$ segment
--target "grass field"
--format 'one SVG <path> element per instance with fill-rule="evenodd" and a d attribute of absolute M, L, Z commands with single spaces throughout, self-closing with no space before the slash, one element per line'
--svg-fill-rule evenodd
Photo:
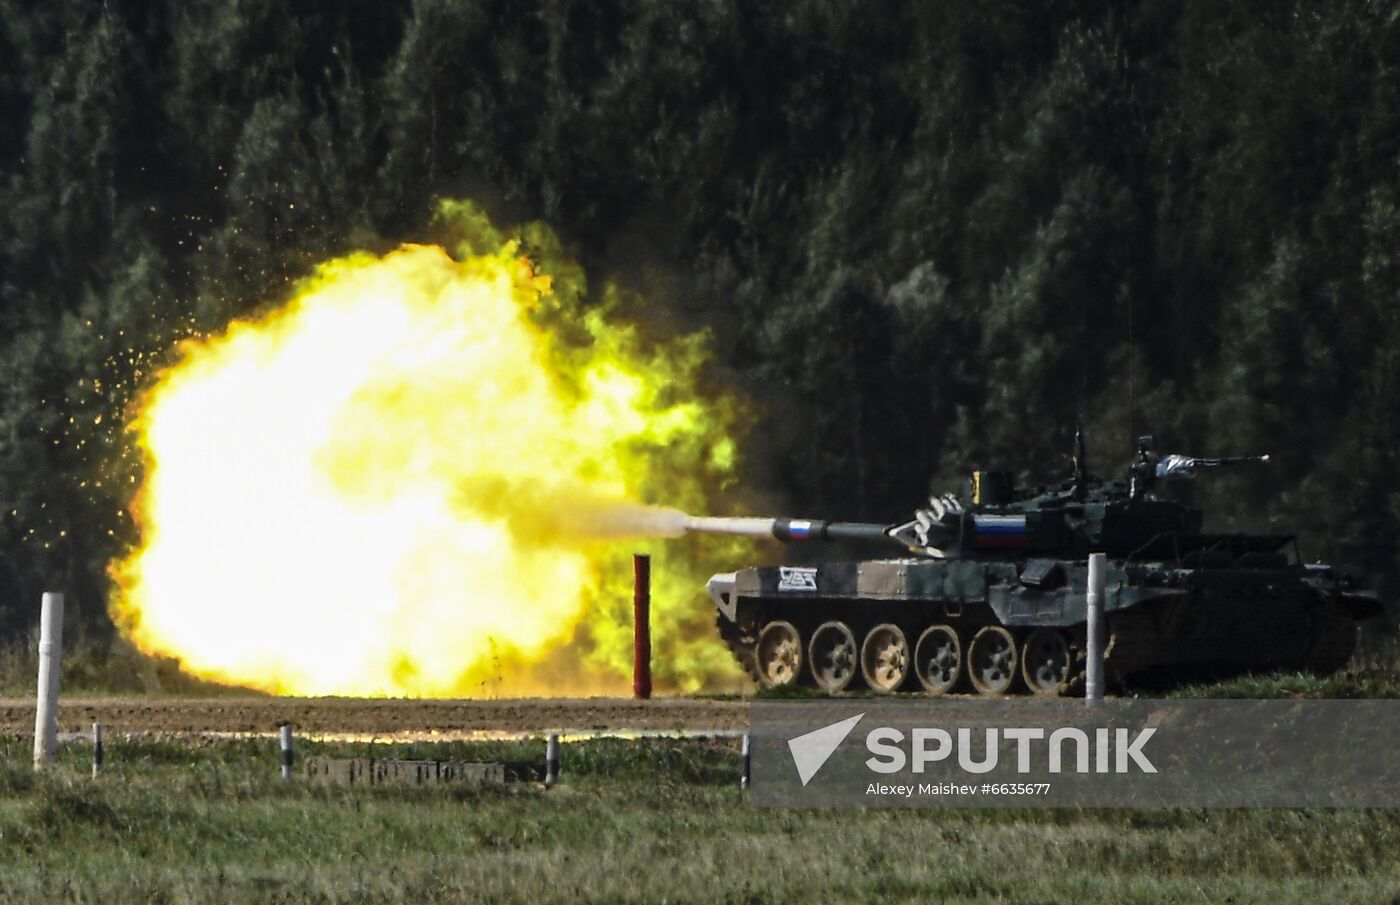
<path fill-rule="evenodd" d="M 101 779 L 84 777 L 87 748 L 69 744 L 60 769 L 37 777 L 29 767 L 30 739 L 0 738 L 0 902 L 672 902 L 1261 902 L 1395 902 L 1400 898 L 1400 811 L 767 811 L 750 808 L 737 790 L 739 763 L 732 741 L 591 741 L 565 746 L 565 784 L 548 792 L 536 786 L 349 789 L 280 782 L 274 742 L 251 740 L 191 746 L 152 742 L 115 744 Z M 539 758 L 542 742 L 375 747 L 378 756 L 490 759 Z M 368 754 L 366 745 L 303 745 L 303 753 Z"/>
<path fill-rule="evenodd" d="M 113 740 L 101 778 L 86 777 L 88 746 L 67 744 L 58 770 L 36 775 L 30 766 L 31 738 L 0 735 L 0 902 L 138 903 L 399 902 L 1008 902 L 1400 903 L 1400 811 L 1244 810 L 1107 811 L 1069 810 L 766 811 L 752 808 L 736 789 L 740 767 L 736 741 L 589 741 L 565 745 L 563 786 L 547 792 L 537 786 L 348 789 L 279 781 L 276 744 L 267 739 L 188 743 Z M 1400 673 L 1371 668 L 1324 678 L 1287 674 L 1250 677 L 1171 690 L 1172 697 L 1400 697 Z M 227 693 L 121 651 L 65 660 L 65 692 Z M 543 742 L 420 745 L 299 744 L 299 754 L 481 760 L 542 759 Z M 0 658 L 0 686 L 32 695 L 32 656 L 18 646 Z M 804 696 L 793 690 L 764 697 Z"/>

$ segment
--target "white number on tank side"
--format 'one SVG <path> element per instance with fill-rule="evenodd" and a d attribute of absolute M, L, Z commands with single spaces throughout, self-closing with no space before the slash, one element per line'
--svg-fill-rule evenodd
<path fill-rule="evenodd" d="M 817 568 L 789 567 L 780 567 L 780 581 L 778 587 L 778 591 L 817 591 L 816 576 Z"/>

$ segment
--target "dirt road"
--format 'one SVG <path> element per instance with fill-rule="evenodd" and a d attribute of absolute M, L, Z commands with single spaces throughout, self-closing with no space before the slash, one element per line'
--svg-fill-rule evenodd
<path fill-rule="evenodd" d="M 115 732 L 188 733 L 262 733 L 272 731 L 282 722 L 291 722 L 300 732 L 363 734 L 441 733 L 447 735 L 486 730 L 501 730 L 514 732 L 636 730 L 651 732 L 712 730 L 728 732 L 747 728 L 747 708 L 743 702 L 669 698 L 644 701 L 617 699 L 399 700 L 336 698 L 304 699 L 282 698 L 217 698 L 193 699 L 129 698 L 74 698 L 61 701 L 59 722 L 62 731 L 80 731 L 97 721 Z M 34 701 L 0 698 L 0 733 L 33 733 Z"/>

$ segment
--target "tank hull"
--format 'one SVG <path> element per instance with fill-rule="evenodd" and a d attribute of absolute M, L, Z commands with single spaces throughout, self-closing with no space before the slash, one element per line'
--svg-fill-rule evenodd
<path fill-rule="evenodd" d="M 745 670 L 762 684 L 808 683 L 832 692 L 866 686 L 881 692 L 903 691 L 1065 694 L 1081 691 L 1085 641 L 1087 567 L 1083 561 L 1056 559 L 938 560 L 909 558 L 741 569 L 711 581 L 721 635 Z M 1296 669 L 1330 672 L 1347 663 L 1356 644 L 1357 621 L 1380 609 L 1372 598 L 1346 593 L 1328 568 L 1273 563 L 1267 568 L 1192 568 L 1178 563 L 1111 560 L 1106 585 L 1106 673 L 1110 683 L 1122 687 L 1253 671 Z M 798 661 L 771 675 L 766 669 L 777 655 L 791 660 L 795 649 Z"/>

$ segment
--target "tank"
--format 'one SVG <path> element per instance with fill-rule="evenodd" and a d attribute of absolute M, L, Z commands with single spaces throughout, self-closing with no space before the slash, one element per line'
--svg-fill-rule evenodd
<path fill-rule="evenodd" d="M 714 576 L 708 584 L 721 636 L 744 669 L 762 686 L 812 685 L 831 695 L 863 687 L 880 694 L 900 692 L 1058 695 L 1081 692 L 1085 657 L 1087 556 L 1091 551 L 1107 553 L 1105 678 L 1120 688 L 1267 670 L 1336 671 L 1354 655 L 1360 621 L 1382 614 L 1380 600 L 1346 569 L 1302 561 L 1293 535 L 1206 533 L 1202 510 L 1159 494 L 1163 483 L 1215 468 L 1267 462 L 1270 457 L 1202 458 L 1154 453 L 1151 438 L 1141 438 L 1123 481 L 1090 476 L 1081 435 L 1076 434 L 1073 473 L 1060 485 L 1020 491 L 1008 473 L 973 471 L 964 494 L 935 497 L 908 522 L 892 525 L 799 519 L 690 518 L 690 531 L 769 537 L 784 541 L 861 541 L 899 548 L 890 558 L 747 568 Z"/>

